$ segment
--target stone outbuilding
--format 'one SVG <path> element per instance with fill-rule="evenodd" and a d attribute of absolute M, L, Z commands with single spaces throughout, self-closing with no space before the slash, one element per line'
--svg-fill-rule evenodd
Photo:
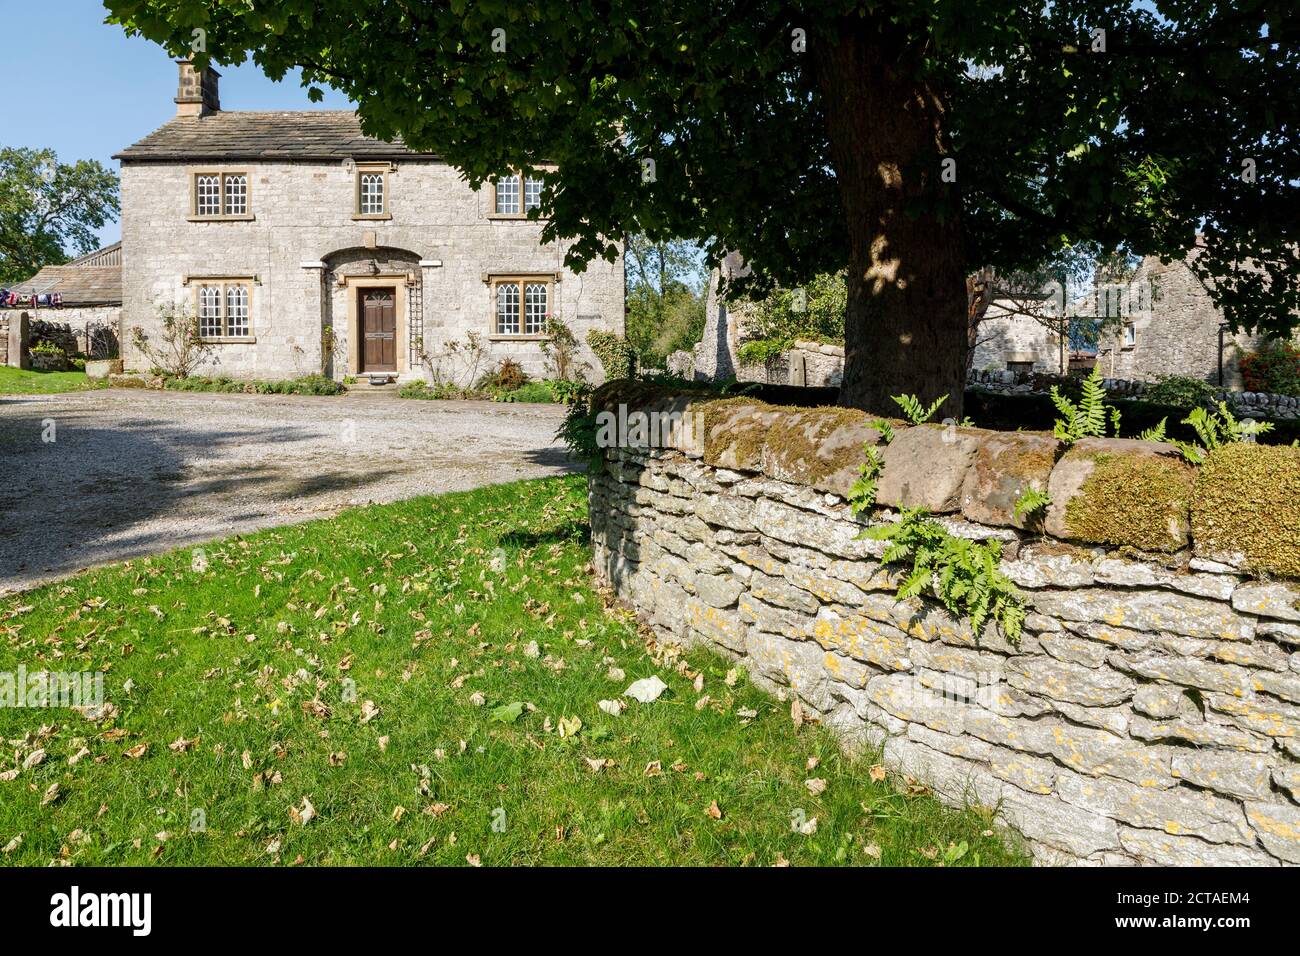
<path fill-rule="evenodd" d="M 9 332 L 2 361 L 18 367 L 25 359 L 19 357 L 17 330 L 26 327 L 24 350 L 42 339 L 54 342 L 70 354 L 77 353 L 93 358 L 116 357 L 119 344 L 122 285 L 121 243 L 114 243 L 64 264 L 45 266 L 33 277 L 12 287 L 10 291 L 23 296 L 58 296 L 58 305 L 34 304 L 0 310 L 0 320 Z"/>

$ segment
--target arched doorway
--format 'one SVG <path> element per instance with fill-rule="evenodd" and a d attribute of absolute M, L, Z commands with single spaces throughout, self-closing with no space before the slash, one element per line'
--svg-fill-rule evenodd
<path fill-rule="evenodd" d="M 324 299 L 322 341 L 331 353 L 331 368 L 342 375 L 401 376 L 419 363 L 418 349 L 422 338 L 423 317 L 419 255 L 406 249 L 384 248 L 349 248 L 324 256 Z"/>

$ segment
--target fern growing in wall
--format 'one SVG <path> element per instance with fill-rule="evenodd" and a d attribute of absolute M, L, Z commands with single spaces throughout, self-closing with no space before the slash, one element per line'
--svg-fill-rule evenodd
<path fill-rule="evenodd" d="M 861 537 L 890 542 L 882 558 L 883 563 L 911 562 L 912 569 L 899 587 L 896 596 L 900 600 L 932 593 L 952 616 L 966 619 L 977 637 L 981 636 L 989 620 L 994 622 L 1011 643 L 1019 643 L 1025 617 L 1025 603 L 1009 579 L 999 569 L 1001 546 L 997 541 L 976 541 L 951 535 L 923 508 L 904 509 L 898 522 L 867 529 Z"/>
<path fill-rule="evenodd" d="M 946 393 L 927 407 L 922 405 L 921 401 L 914 395 L 908 394 L 906 395 L 892 396 L 892 400 L 900 406 L 906 419 L 914 426 L 923 424 L 930 420 L 948 398 Z"/>
<path fill-rule="evenodd" d="M 859 476 L 850 487 L 847 498 L 851 511 L 855 517 L 874 507 L 878 489 L 878 480 L 884 466 L 883 454 L 879 447 L 865 442 L 863 446 L 865 461 L 860 467 Z M 884 419 L 876 419 L 870 425 L 880 434 L 880 445 L 886 445 L 892 442 L 895 432 L 891 423 Z"/>
<path fill-rule="evenodd" d="M 1051 498 L 1048 493 L 1032 487 L 1027 487 L 1022 492 L 1014 505 L 1013 514 L 1016 520 L 1021 520 L 1030 516 L 1040 516 L 1051 503 Z"/>
<path fill-rule="evenodd" d="M 1197 465 L 1203 464 L 1208 454 L 1226 445 L 1241 442 L 1254 441 L 1257 436 L 1271 431 L 1274 427 L 1272 422 L 1239 421 L 1232 415 L 1225 402 L 1219 401 L 1219 411 L 1213 412 L 1201 407 L 1192 410 L 1183 423 L 1191 426 L 1200 441 L 1199 445 L 1179 440 L 1170 440 L 1188 462 Z"/>
<path fill-rule="evenodd" d="M 1120 413 L 1117 408 L 1105 404 L 1106 395 L 1098 368 L 1094 368 L 1087 378 L 1083 380 L 1080 399 L 1077 403 L 1072 401 L 1054 385 L 1050 388 L 1050 397 L 1057 410 L 1063 417 L 1056 420 L 1053 430 L 1054 436 L 1061 441 L 1072 443 L 1086 437 L 1105 437 L 1108 422 L 1115 437 L 1119 435 Z"/>

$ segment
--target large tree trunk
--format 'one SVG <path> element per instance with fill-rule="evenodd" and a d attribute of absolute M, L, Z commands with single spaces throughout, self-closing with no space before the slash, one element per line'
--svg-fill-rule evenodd
<path fill-rule="evenodd" d="M 909 392 L 927 403 L 947 393 L 940 416 L 960 417 L 965 375 L 968 323 L 964 254 L 955 185 L 943 182 L 944 102 L 941 92 L 918 77 L 921 56 L 882 35 L 875 17 L 840 22 L 824 42 L 810 45 L 826 116 L 831 157 L 839 185 L 849 239 L 845 369 L 839 404 L 885 413 L 898 412 L 890 397 Z"/>

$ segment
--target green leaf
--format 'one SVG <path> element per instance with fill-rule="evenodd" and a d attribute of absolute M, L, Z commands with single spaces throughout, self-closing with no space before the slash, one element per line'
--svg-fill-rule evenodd
<path fill-rule="evenodd" d="M 524 711 L 526 705 L 521 700 L 495 707 L 490 713 L 489 720 L 496 723 L 511 724 L 517 721 Z"/>

